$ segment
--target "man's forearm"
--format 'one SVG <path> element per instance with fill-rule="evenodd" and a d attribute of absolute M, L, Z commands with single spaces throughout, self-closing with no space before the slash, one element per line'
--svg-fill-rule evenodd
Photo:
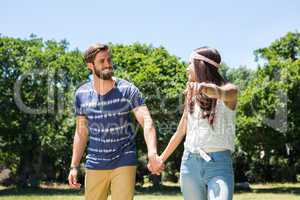
<path fill-rule="evenodd" d="M 144 134 L 144 138 L 147 145 L 148 152 L 148 156 L 151 156 L 157 154 L 157 146 L 156 133 L 152 118 L 151 119 L 150 113 L 145 113 L 147 114 L 144 114 L 143 126 Z"/>
<path fill-rule="evenodd" d="M 75 166 L 75 167 L 79 166 L 80 162 L 81 159 L 85 150 L 85 149 L 87 142 L 87 137 L 85 136 L 81 136 L 77 133 L 76 132 L 74 139 L 73 146 L 73 150 L 71 166 Z"/>
<path fill-rule="evenodd" d="M 145 141 L 147 145 L 148 152 L 148 156 L 151 156 L 157 154 L 157 145 L 156 132 L 154 126 L 149 127 L 145 126 L 144 127 L 144 135 Z"/>
<path fill-rule="evenodd" d="M 156 145 L 157 145 L 156 137 L 156 133 L 153 121 L 147 107 L 145 106 L 142 106 L 135 108 L 133 111 L 137 120 L 138 120 L 139 124 L 143 127 L 144 137 L 147 146 L 148 152 L 148 157 L 153 155 L 157 154 L 157 149 Z"/>

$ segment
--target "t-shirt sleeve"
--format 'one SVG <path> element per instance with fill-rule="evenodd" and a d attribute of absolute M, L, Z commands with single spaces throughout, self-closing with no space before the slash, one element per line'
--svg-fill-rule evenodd
<path fill-rule="evenodd" d="M 84 113 L 83 107 L 82 109 L 82 104 L 80 100 L 80 97 L 77 92 L 75 95 L 75 100 L 74 104 L 75 108 L 75 115 L 78 116 L 82 116 L 86 115 Z"/>
<path fill-rule="evenodd" d="M 131 90 L 130 99 L 131 109 L 133 109 L 137 107 L 145 105 L 145 103 L 144 98 L 143 98 L 141 93 L 137 87 L 133 86 L 132 86 Z"/>

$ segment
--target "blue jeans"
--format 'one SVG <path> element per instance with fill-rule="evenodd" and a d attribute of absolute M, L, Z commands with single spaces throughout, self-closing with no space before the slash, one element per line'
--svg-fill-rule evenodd
<path fill-rule="evenodd" d="M 231 151 L 224 151 L 209 153 L 207 154 L 212 158 L 208 163 L 197 153 L 192 153 L 185 150 L 182 159 L 180 171 L 180 182 L 181 190 L 183 194 L 185 200 L 232 200 L 233 196 L 234 186 L 234 176 L 232 164 Z"/>

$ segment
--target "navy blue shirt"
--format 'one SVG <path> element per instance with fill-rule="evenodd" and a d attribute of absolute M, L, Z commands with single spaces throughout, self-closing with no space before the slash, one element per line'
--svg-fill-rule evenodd
<path fill-rule="evenodd" d="M 114 77 L 115 85 L 109 92 L 104 95 L 98 94 L 93 88 L 93 81 L 89 81 L 78 88 L 75 94 L 75 111 L 77 116 L 84 116 L 88 119 L 89 140 L 85 166 L 89 169 L 112 169 L 123 166 L 137 165 L 135 138 L 134 128 L 131 117 L 130 111 L 136 107 L 144 105 L 144 101 L 137 87 L 127 81 Z"/>

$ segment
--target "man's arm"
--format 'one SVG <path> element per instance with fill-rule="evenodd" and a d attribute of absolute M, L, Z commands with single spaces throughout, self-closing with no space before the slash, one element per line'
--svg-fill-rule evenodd
<path fill-rule="evenodd" d="M 80 188 L 80 184 L 78 183 L 77 182 L 77 176 L 79 164 L 85 150 L 88 139 L 88 135 L 87 120 L 85 116 L 77 116 L 76 119 L 76 129 L 74 137 L 73 146 L 73 151 L 72 155 L 71 168 L 68 179 L 69 181 L 69 185 L 73 188 Z"/>
<path fill-rule="evenodd" d="M 149 111 L 147 107 L 145 106 L 140 106 L 132 110 L 138 122 L 143 128 L 144 134 L 144 138 L 147 146 L 148 152 L 148 157 L 152 156 L 157 154 L 157 148 L 156 133 L 151 116 Z"/>
<path fill-rule="evenodd" d="M 139 123 L 143 128 L 144 132 L 144 138 L 147 146 L 148 152 L 148 156 L 150 167 L 151 172 L 156 172 L 163 168 L 163 164 L 159 159 L 158 161 L 159 158 L 157 154 L 157 144 L 156 133 L 152 118 L 148 109 L 146 106 L 140 106 L 133 109 L 133 112 L 136 118 Z"/>

